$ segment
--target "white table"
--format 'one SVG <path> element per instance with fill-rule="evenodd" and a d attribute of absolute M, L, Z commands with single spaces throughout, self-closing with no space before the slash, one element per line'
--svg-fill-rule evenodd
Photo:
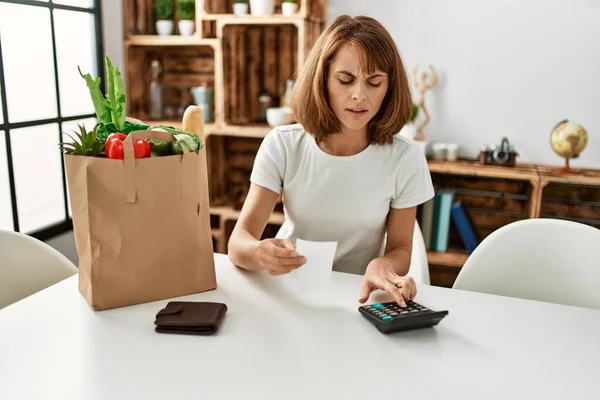
<path fill-rule="evenodd" d="M 449 309 L 449 314 L 437 327 L 391 335 L 380 334 L 357 310 L 361 276 L 334 273 L 332 290 L 324 301 L 316 296 L 302 297 L 291 291 L 280 277 L 242 271 L 231 265 L 225 256 L 216 255 L 219 289 L 183 298 L 195 301 L 218 301 L 226 303 L 229 309 L 216 336 L 191 336 L 154 333 L 154 316 L 168 301 L 162 301 L 100 312 L 92 311 L 77 290 L 77 277 L 73 277 L 0 311 L 0 399 L 167 399 L 186 398 L 209 399 L 418 399 L 424 398 L 463 399 L 600 399 L 600 311 L 426 286 L 420 286 L 417 301 L 434 309 Z M 388 297 L 382 294 L 371 300 L 386 301 Z"/>

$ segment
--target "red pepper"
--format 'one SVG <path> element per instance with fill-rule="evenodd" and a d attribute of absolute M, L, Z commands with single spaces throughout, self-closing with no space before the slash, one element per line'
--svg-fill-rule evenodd
<path fill-rule="evenodd" d="M 105 150 L 108 158 L 115 159 L 123 159 L 123 152 L 122 141 L 126 140 L 126 135 L 120 132 L 114 132 L 109 135 L 106 141 Z M 113 145 L 117 142 L 117 146 Z"/>
<path fill-rule="evenodd" d="M 107 139 L 105 149 L 108 158 L 113 159 L 124 159 L 123 141 L 128 137 L 124 134 L 119 132 L 115 132 L 110 135 Z M 139 139 L 134 142 L 134 154 L 135 158 L 145 158 L 150 157 L 151 151 L 149 143 L 144 139 Z"/>

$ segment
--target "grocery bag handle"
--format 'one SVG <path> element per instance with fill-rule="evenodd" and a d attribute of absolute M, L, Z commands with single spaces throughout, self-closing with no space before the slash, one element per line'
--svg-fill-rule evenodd
<path fill-rule="evenodd" d="M 123 142 L 125 174 L 126 203 L 136 203 L 136 181 L 134 149 L 134 141 L 140 139 L 155 139 L 172 142 L 176 140 L 172 134 L 163 131 L 151 130 L 140 130 L 131 132 Z M 185 156 L 190 153 L 186 146 L 182 144 L 181 147 L 184 153 L 181 159 L 181 165 L 180 194 L 182 199 L 186 197 L 184 194 L 185 187 L 184 182 L 190 182 L 184 178 L 184 174 L 193 172 L 191 166 L 186 164 L 191 163 L 190 157 Z"/>

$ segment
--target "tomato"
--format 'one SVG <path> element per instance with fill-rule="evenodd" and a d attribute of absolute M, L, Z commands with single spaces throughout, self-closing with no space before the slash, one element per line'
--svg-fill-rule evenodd
<path fill-rule="evenodd" d="M 135 158 L 146 158 L 151 156 L 151 151 L 150 144 L 144 139 L 139 139 L 134 142 L 134 150 Z"/>
<path fill-rule="evenodd" d="M 127 136 L 123 133 L 119 132 L 114 132 L 109 135 L 106 141 L 105 151 L 107 155 L 107 156 L 111 149 L 112 145 L 115 141 L 123 141 L 125 140 Z"/>
<path fill-rule="evenodd" d="M 123 141 L 128 137 L 124 134 L 119 132 L 116 132 L 108 136 L 106 143 L 105 150 L 108 158 L 113 159 L 124 159 Z M 150 157 L 151 151 L 150 144 L 144 139 L 139 139 L 134 142 L 134 158 L 145 158 Z"/>
<path fill-rule="evenodd" d="M 124 158 L 123 141 L 117 138 L 112 138 L 107 140 L 106 145 L 106 154 L 109 159 L 118 159 L 123 160 Z"/>

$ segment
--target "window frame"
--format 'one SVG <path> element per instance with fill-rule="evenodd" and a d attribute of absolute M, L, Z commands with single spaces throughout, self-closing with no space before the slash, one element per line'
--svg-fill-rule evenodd
<path fill-rule="evenodd" d="M 0 130 L 4 135 L 3 139 L 0 135 L 0 140 L 4 140 L 6 147 L 6 156 L 13 225 L 13 230 L 20 232 L 13 162 L 10 131 L 16 129 L 54 123 L 58 123 L 57 144 L 62 141 L 62 126 L 64 122 L 96 117 L 95 113 L 85 114 L 63 117 L 61 108 L 60 95 L 54 10 L 62 10 L 84 12 L 93 15 L 95 27 L 97 66 L 98 75 L 101 79 L 104 92 L 106 83 L 103 60 L 104 48 L 102 33 L 102 15 L 101 0 L 93 0 L 93 7 L 87 8 L 60 4 L 56 4 L 51 0 L 47 2 L 40 2 L 32 0 L 0 0 L 0 3 L 8 3 L 46 8 L 50 10 L 50 22 L 52 41 L 54 82 L 56 91 L 57 111 L 57 117 L 39 120 L 34 120 L 15 123 L 11 123 L 8 114 L 8 100 L 6 94 L 6 84 L 1 84 L 0 93 L 3 120 L 0 124 Z M 45 240 L 69 231 L 73 228 L 72 220 L 69 215 L 67 193 L 66 172 L 64 159 L 61 155 L 62 185 L 64 208 L 64 219 L 56 223 L 25 233 L 40 240 Z M 0 37 L 0 82 L 5 82 L 1 35 Z M 57 149 L 57 157 L 61 151 Z"/>

